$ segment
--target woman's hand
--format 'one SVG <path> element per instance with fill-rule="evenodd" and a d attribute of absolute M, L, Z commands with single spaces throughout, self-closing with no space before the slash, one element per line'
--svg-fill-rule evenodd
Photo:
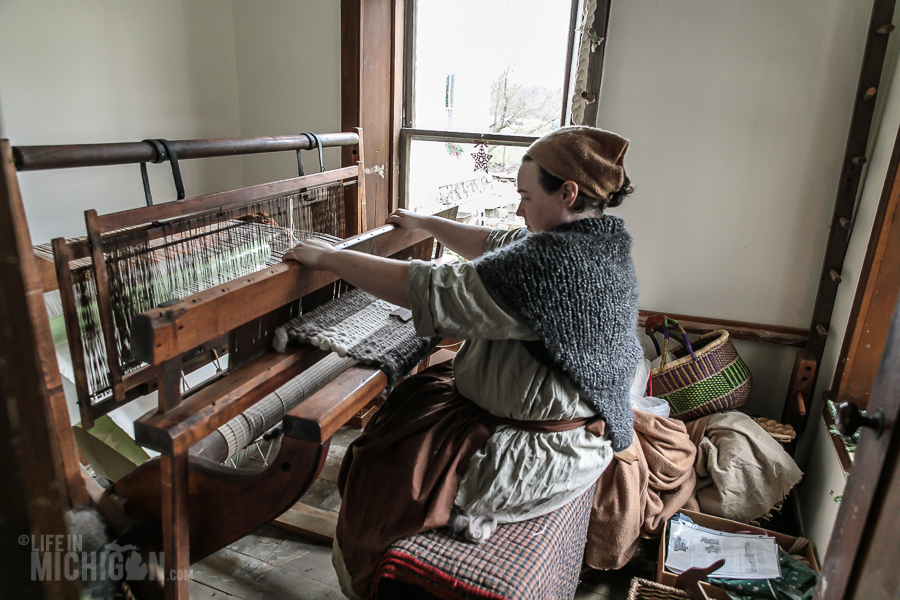
<path fill-rule="evenodd" d="M 317 269 L 327 269 L 325 263 L 328 257 L 339 251 L 323 240 L 315 239 L 310 239 L 301 243 L 290 250 L 283 255 L 283 261 L 295 261 L 310 268 Z"/>
<path fill-rule="evenodd" d="M 389 215 L 386 221 L 387 224 L 393 224 L 405 229 L 413 231 L 427 228 L 425 227 L 430 217 L 426 215 L 422 215 L 403 209 L 398 210 Z"/>

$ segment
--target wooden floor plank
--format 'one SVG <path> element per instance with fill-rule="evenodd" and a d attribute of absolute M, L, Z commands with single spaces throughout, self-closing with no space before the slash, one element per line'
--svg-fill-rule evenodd
<path fill-rule="evenodd" d="M 327 456 L 325 464 L 318 478 L 328 481 L 337 483 L 337 480 L 341 463 L 341 458 Z"/>
<path fill-rule="evenodd" d="M 338 514 L 334 512 L 327 511 L 300 503 L 296 503 L 295 506 L 273 521 L 274 525 L 291 532 L 321 542 L 329 544 L 334 540 Z"/>
<path fill-rule="evenodd" d="M 339 600 L 345 598 L 337 587 L 325 584 L 293 570 L 287 570 L 228 549 L 224 549 L 193 565 L 192 579 L 208 586 L 245 600 L 268 600 L 275 597 L 281 600 Z"/>
<path fill-rule="evenodd" d="M 201 582 L 191 579 L 189 588 L 191 600 L 228 600 L 241 597 L 235 596 L 219 589 L 207 585 Z"/>

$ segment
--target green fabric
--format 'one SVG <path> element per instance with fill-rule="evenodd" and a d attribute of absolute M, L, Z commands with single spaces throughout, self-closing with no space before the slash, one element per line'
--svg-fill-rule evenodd
<path fill-rule="evenodd" d="M 95 426 L 90 430 L 85 430 L 80 424 L 73 426 L 73 431 L 78 448 L 85 456 L 97 474 L 110 480 L 115 481 L 127 474 L 149 459 L 149 455 L 120 427 L 106 414 L 95 421 Z"/>
<path fill-rule="evenodd" d="M 786 553 L 783 549 L 779 549 L 779 559 L 782 575 L 779 579 L 766 580 L 709 579 L 709 583 L 725 590 L 733 600 L 755 600 L 759 599 L 780 600 L 806 600 L 811 599 L 814 593 L 818 577 L 818 573 Z"/>
<path fill-rule="evenodd" d="M 65 319 L 63 315 L 60 315 L 49 319 L 51 335 L 54 345 L 58 345 L 58 344 L 67 342 L 65 323 Z"/>

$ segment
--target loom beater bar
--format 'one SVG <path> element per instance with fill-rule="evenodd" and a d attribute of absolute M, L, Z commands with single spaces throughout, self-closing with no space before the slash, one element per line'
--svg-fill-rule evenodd
<path fill-rule="evenodd" d="M 137 359 L 152 364 L 158 364 L 173 358 L 211 338 L 231 330 L 337 280 L 337 276 L 325 271 L 306 269 L 295 263 L 281 263 L 248 276 L 193 295 L 169 307 L 147 311 L 134 317 L 132 324 L 132 352 Z M 383 256 L 388 256 L 427 239 L 430 235 L 420 231 L 411 231 L 390 225 L 353 237 L 340 245 L 345 248 Z"/>

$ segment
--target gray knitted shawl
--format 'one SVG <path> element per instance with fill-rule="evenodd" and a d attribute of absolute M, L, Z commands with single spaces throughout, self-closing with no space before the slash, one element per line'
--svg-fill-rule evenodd
<path fill-rule="evenodd" d="M 492 295 L 521 317 L 541 340 L 524 343 L 531 355 L 544 364 L 567 374 L 586 394 L 593 407 L 606 422 L 614 451 L 622 451 L 631 444 L 633 428 L 629 395 L 630 379 L 642 354 L 637 337 L 637 284 L 630 253 L 631 239 L 621 218 L 609 215 L 581 219 L 532 235 L 527 235 L 476 260 L 474 264 L 482 281 Z"/>

